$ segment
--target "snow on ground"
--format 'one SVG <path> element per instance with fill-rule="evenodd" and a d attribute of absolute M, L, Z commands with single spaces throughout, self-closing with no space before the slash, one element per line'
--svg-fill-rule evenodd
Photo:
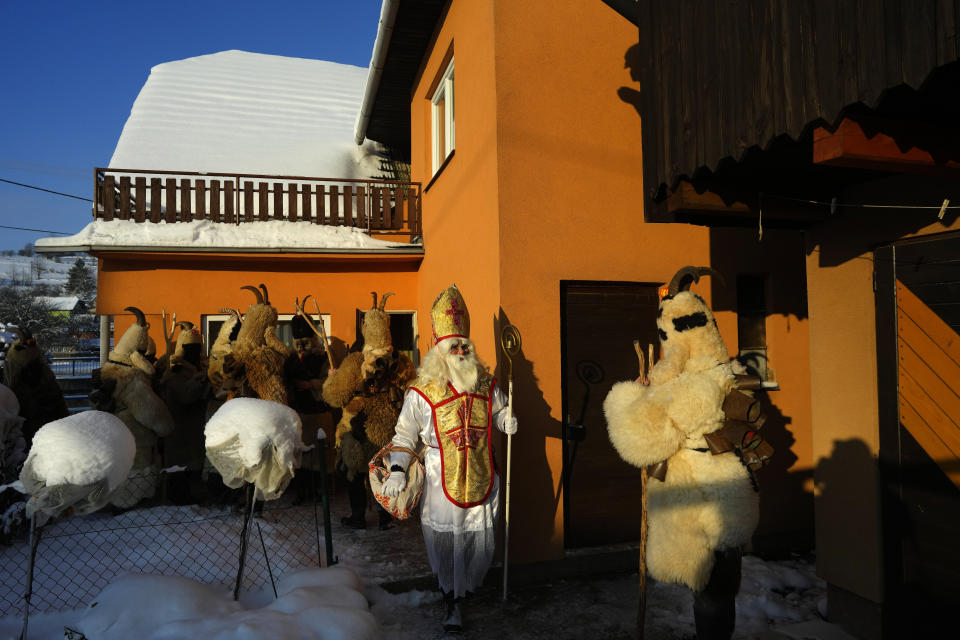
<path fill-rule="evenodd" d="M 408 246 L 402 243 L 379 240 L 371 237 L 358 228 L 319 225 L 306 221 L 294 222 L 279 220 L 248 222 L 237 225 L 213 222 L 209 220 L 169 223 L 138 223 L 133 220 L 97 221 L 89 223 L 81 232 L 71 236 L 43 238 L 36 240 L 36 246 L 45 248 L 97 246 L 144 247 L 197 247 L 227 249 L 234 248 L 284 249 L 299 248 L 328 249 L 379 249 Z"/>
<path fill-rule="evenodd" d="M 484 586 L 467 603 L 465 611 L 467 630 L 463 638 L 583 639 L 600 640 L 636 637 L 637 577 L 634 567 L 625 567 L 622 573 L 577 578 L 519 577 L 520 568 L 513 568 L 508 602 L 502 603 L 500 575 L 494 568 Z M 333 546 L 338 565 L 356 572 L 379 628 L 377 639 L 424 640 L 444 638 L 439 622 L 442 605 L 428 566 L 417 518 L 397 523 L 388 531 L 347 529 L 339 524 L 339 517 L 350 511 L 344 488 L 332 498 Z M 219 624 L 217 615 L 236 573 L 237 533 L 218 529 L 217 536 L 192 535 L 196 548 L 190 550 L 198 565 L 202 558 L 220 555 L 230 559 L 224 569 L 225 580 L 211 589 L 218 595 L 198 610 L 186 602 L 162 613 L 167 623 L 190 611 L 203 617 L 190 623 L 203 630 L 203 634 L 159 637 L 207 637 L 225 640 L 284 636 L 254 634 L 242 624 L 255 625 L 258 619 L 285 620 L 316 604 L 319 616 L 326 616 L 331 598 L 342 604 L 357 601 L 354 594 L 304 588 L 294 598 L 282 596 L 281 583 L 302 587 L 320 578 L 280 565 L 280 555 L 274 552 L 284 543 L 282 537 L 274 537 L 271 512 L 265 511 L 262 522 L 268 548 L 276 561 L 273 568 L 281 598 L 276 601 L 269 583 L 262 589 L 240 591 L 242 610 L 231 618 L 233 626 Z M 811 558 L 800 557 L 774 562 L 747 555 L 743 562 L 743 579 L 738 601 L 737 639 L 753 639 L 771 628 L 819 618 L 826 585 L 815 576 Z M 683 587 L 652 582 L 648 583 L 647 637 L 659 640 L 688 640 L 694 636 L 691 593 Z M 64 626 L 76 628 L 86 609 L 30 615 L 29 640 L 61 640 Z M 120 528 L 115 545 L 171 545 L 155 538 L 168 529 L 160 529 L 134 542 Z M 0 621 L 0 640 L 15 639 L 21 624 L 21 616 L 9 614 Z M 171 522 L 183 520 L 192 507 L 155 507 L 146 511 L 165 515 Z M 99 559 L 93 549 L 76 568 L 96 579 Z M 142 597 L 131 610 L 160 607 L 164 598 Z M 137 516 L 139 510 L 112 517 L 119 527 L 127 527 Z M 99 513 L 84 517 L 100 528 L 111 516 Z M 367 517 L 372 526 L 377 520 L 371 511 Z M 37 562 L 44 561 L 42 543 Z M 259 543 L 249 549 L 255 555 Z"/>
<path fill-rule="evenodd" d="M 39 255 L 29 256 L 13 256 L 0 256 L 0 285 L 12 284 L 43 285 L 49 285 L 60 287 L 67 283 L 69 270 L 73 267 L 76 256 L 62 257 L 59 262 L 51 258 Z M 90 269 L 96 270 L 96 260 L 85 256 L 84 261 Z"/>
<path fill-rule="evenodd" d="M 82 614 L 74 627 L 91 640 L 129 640 L 133 638 L 148 640 L 199 638 L 210 640 L 234 638 L 269 638 L 273 640 L 300 640 L 304 638 L 316 638 L 324 640 L 372 640 L 376 635 L 378 625 L 362 592 L 362 583 L 352 570 L 343 567 L 304 570 L 284 577 L 277 582 L 277 598 L 260 607 L 247 607 L 233 600 L 231 594 L 187 579 L 174 576 L 127 575 L 111 583 Z"/>

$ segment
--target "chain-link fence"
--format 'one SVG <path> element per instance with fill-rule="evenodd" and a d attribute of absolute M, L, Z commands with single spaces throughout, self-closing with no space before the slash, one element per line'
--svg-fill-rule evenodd
<path fill-rule="evenodd" d="M 185 506 L 163 506 L 133 510 L 117 515 L 99 513 L 62 519 L 42 527 L 36 555 L 30 613 L 71 610 L 85 607 L 108 584 L 121 574 L 135 572 L 182 576 L 230 590 L 234 588 L 238 570 L 244 514 L 227 507 Z M 264 505 L 263 514 L 250 519 L 247 537 L 247 549 L 241 591 L 270 587 L 271 581 L 293 569 L 320 566 L 323 552 L 323 522 L 319 505 L 291 505 L 283 500 Z M 29 543 L 23 542 L 0 550 L 0 617 L 22 614 L 29 562 Z"/>

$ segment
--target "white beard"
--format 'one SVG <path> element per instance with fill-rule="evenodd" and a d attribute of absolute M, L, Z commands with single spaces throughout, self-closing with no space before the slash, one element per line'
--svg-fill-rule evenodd
<path fill-rule="evenodd" d="M 457 391 L 469 393 L 474 391 L 478 382 L 479 372 L 478 362 L 472 350 L 469 355 L 465 356 L 450 354 L 443 356 L 449 378 L 451 383 Z"/>

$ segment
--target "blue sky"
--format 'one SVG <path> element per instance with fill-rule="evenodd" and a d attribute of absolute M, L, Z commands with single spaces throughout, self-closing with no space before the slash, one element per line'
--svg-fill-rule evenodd
<path fill-rule="evenodd" d="M 368 66 L 379 19 L 381 0 L 318 0 L 255 2 L 244 0 L 212 0 L 102 3 L 85 0 L 0 0 L 0 178 L 89 199 L 93 196 L 93 168 L 107 166 L 131 108 L 153 65 L 231 49 Z M 92 219 L 90 202 L 0 182 L 0 225 L 76 234 Z M 0 227 L 0 249 L 17 249 L 51 233 L 16 230 Z"/>

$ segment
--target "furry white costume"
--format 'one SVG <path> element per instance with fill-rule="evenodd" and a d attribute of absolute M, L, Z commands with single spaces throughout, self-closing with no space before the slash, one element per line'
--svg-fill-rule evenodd
<path fill-rule="evenodd" d="M 137 322 L 129 327 L 108 356 L 108 360 L 99 371 L 103 387 L 110 395 L 112 411 L 130 430 L 136 442 L 136 452 L 130 477 L 111 496 L 111 503 L 120 508 L 131 508 L 141 500 L 155 495 L 161 461 L 158 451 L 158 439 L 168 435 L 174 430 L 174 421 L 166 406 L 153 390 L 150 379 L 155 372 L 154 367 L 141 352 L 146 350 L 148 338 L 147 332 L 148 328 L 143 312 L 135 307 L 126 307 L 137 318 Z"/>
<path fill-rule="evenodd" d="M 615 384 L 603 403 L 611 441 L 623 460 L 641 468 L 667 461 L 665 481 L 651 479 L 648 485 L 648 523 L 647 562 L 649 573 L 655 580 L 685 584 L 697 593 L 704 588 L 711 576 L 716 551 L 738 548 L 748 542 L 758 522 L 759 501 L 749 472 L 734 450 L 714 456 L 703 437 L 722 428 L 725 418 L 722 408 L 726 396 L 734 389 L 738 364 L 730 359 L 712 313 L 702 298 L 686 289 L 707 269 L 687 267 L 676 274 L 660 304 L 657 323 L 664 357 L 651 369 L 649 387 L 634 381 Z"/>

